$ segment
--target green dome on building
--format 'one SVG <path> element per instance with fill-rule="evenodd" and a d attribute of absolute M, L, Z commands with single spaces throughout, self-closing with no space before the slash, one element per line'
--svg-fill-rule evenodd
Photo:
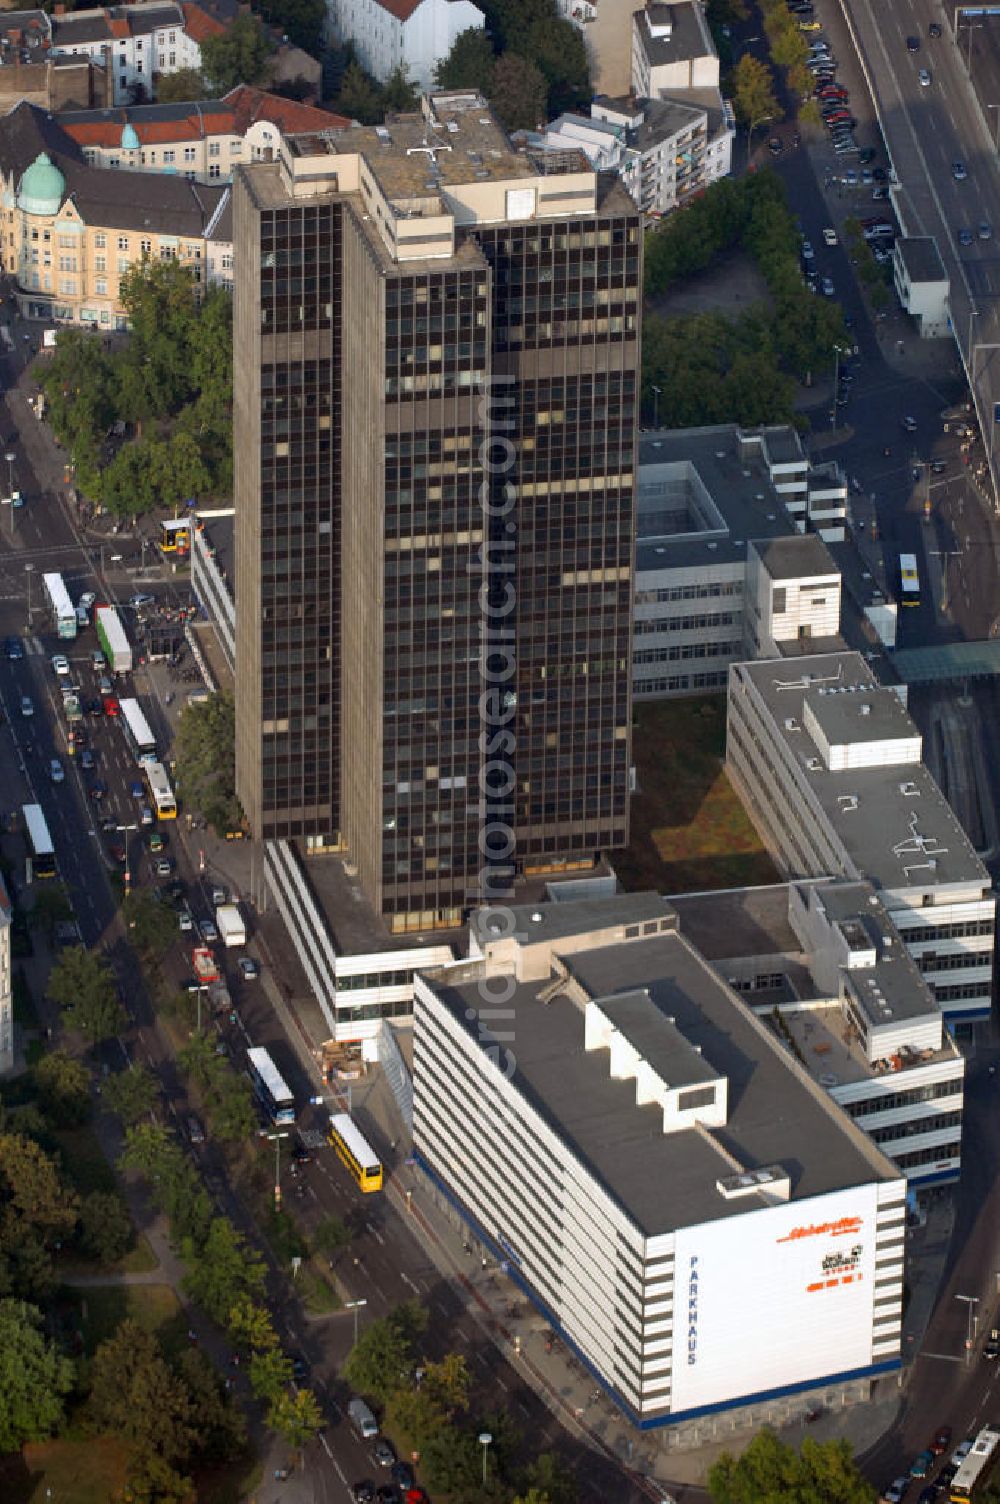
<path fill-rule="evenodd" d="M 137 133 L 134 127 L 131 123 L 127 123 L 123 128 L 121 140 L 121 149 L 128 151 L 135 151 L 140 149 L 140 141 Z"/>
<path fill-rule="evenodd" d="M 43 151 L 22 175 L 18 192 L 18 207 L 27 213 L 41 215 L 53 215 L 57 213 L 63 201 L 66 186 L 64 176 Z"/>

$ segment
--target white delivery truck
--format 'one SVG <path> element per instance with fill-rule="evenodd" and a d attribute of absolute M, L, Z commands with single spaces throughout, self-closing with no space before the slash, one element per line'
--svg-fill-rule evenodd
<path fill-rule="evenodd" d="M 247 941 L 246 928 L 238 906 L 233 903 L 225 903 L 217 906 L 215 912 L 217 929 L 225 947 L 243 947 Z"/>
<path fill-rule="evenodd" d="M 112 606 L 101 605 L 96 609 L 95 623 L 98 639 L 110 669 L 115 673 L 129 673 L 132 668 L 132 649 L 117 612 Z"/>

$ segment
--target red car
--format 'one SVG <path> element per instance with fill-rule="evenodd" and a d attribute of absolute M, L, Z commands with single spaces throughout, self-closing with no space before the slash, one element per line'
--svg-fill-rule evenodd
<path fill-rule="evenodd" d="M 417 1486 L 407 1490 L 405 1494 L 405 1504 L 429 1504 L 428 1496 L 421 1487 Z"/>
<path fill-rule="evenodd" d="M 104 713 L 110 717 L 115 717 L 119 715 L 120 711 L 120 705 L 117 697 L 111 695 L 104 697 L 103 702 Z"/>
<path fill-rule="evenodd" d="M 927 1449 L 936 1457 L 941 1456 L 948 1450 L 952 1437 L 952 1428 L 947 1426 L 938 1429 Z"/>

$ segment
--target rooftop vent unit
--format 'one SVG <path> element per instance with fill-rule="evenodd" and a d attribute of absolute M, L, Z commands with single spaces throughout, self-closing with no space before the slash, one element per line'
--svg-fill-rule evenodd
<path fill-rule="evenodd" d="M 796 731 L 802 729 L 794 717 L 787 717 L 784 722 L 785 729 L 789 731 Z"/>
<path fill-rule="evenodd" d="M 807 770 L 816 772 L 821 770 L 823 765 L 820 759 L 816 757 L 810 757 L 806 763 Z"/>
<path fill-rule="evenodd" d="M 860 706 L 860 714 L 865 717 L 871 716 L 871 704 L 865 703 Z"/>
<path fill-rule="evenodd" d="M 790 1184 L 788 1174 L 781 1165 L 773 1165 L 750 1171 L 744 1171 L 721 1177 L 716 1182 L 716 1189 L 727 1200 L 765 1192 L 776 1198 L 787 1199 L 790 1193 Z"/>
<path fill-rule="evenodd" d="M 904 781 L 899 784 L 899 793 L 905 797 L 915 797 L 919 796 L 920 792 L 918 785 L 914 782 L 910 781 Z"/>
<path fill-rule="evenodd" d="M 858 797 L 852 794 L 838 795 L 838 804 L 843 812 L 852 812 L 858 808 Z"/>

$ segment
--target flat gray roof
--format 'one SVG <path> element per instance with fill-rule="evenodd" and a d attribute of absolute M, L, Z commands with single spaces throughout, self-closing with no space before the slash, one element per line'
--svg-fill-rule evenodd
<path fill-rule="evenodd" d="M 679 4 L 649 4 L 644 12 L 643 39 L 650 63 L 654 67 L 679 61 L 715 55 L 715 51 L 707 31 L 702 25 L 698 6 L 685 0 Z M 655 38 L 651 35 L 648 24 L 650 16 L 661 26 L 669 20 L 672 28 L 671 35 Z"/>
<path fill-rule="evenodd" d="M 894 689 L 879 686 L 865 663 L 866 677 L 862 682 L 846 674 L 838 684 L 818 686 L 816 692 L 809 695 L 806 702 L 811 714 L 831 746 L 879 741 L 910 741 L 921 736 L 919 731 Z"/>
<path fill-rule="evenodd" d="M 839 577 L 839 569 L 824 541 L 816 534 L 807 533 L 767 539 L 756 543 L 757 552 L 771 578 L 777 580 L 822 576 Z"/>
<path fill-rule="evenodd" d="M 742 957 L 800 951 L 801 945 L 788 919 L 790 885 L 784 883 L 758 887 L 670 895 L 669 901 L 677 915 L 681 931 L 704 957 L 711 961 Z"/>
<path fill-rule="evenodd" d="M 702 565 L 745 564 L 748 540 L 764 540 L 793 534 L 793 524 L 770 479 L 769 470 L 758 445 L 741 454 L 737 425 L 720 425 L 695 429 L 653 431 L 640 436 L 639 449 L 637 536 L 637 571 L 653 571 Z M 667 530 L 657 518 L 666 510 L 687 507 L 691 521 L 688 528 L 680 532 Z M 686 487 L 677 466 L 684 466 L 690 477 Z M 704 489 L 709 505 L 699 496 L 697 481 Z"/>
<path fill-rule="evenodd" d="M 863 656 L 853 651 L 802 658 L 786 663 L 779 660 L 744 663 L 732 668 L 750 678 L 770 714 L 776 739 L 784 743 L 786 755 L 798 765 L 855 870 L 883 891 L 979 882 L 987 890 L 990 878 L 940 789 L 922 762 L 829 772 L 824 765 L 808 767 L 810 760 L 818 760 L 818 751 L 804 727 L 803 706 L 821 707 L 820 684 L 856 684 L 863 687 L 849 698 L 860 701 L 879 687 Z"/>
<path fill-rule="evenodd" d="M 896 247 L 905 267 L 911 282 L 948 282 L 948 276 L 935 240 L 931 237 L 905 237 L 897 240 Z"/>
<path fill-rule="evenodd" d="M 548 982 L 519 985 L 504 1007 L 514 1011 L 503 1027 L 515 1041 L 515 1085 L 648 1236 L 741 1214 L 765 1204 L 758 1194 L 729 1201 L 718 1192 L 715 1182 L 733 1171 L 731 1155 L 748 1171 L 780 1163 L 790 1175 L 792 1201 L 875 1181 L 898 1178 L 898 1173 L 860 1130 L 853 1126 L 680 934 L 672 933 L 566 956 L 568 970 L 593 999 L 604 1000 L 643 991 L 642 1028 L 651 1031 L 670 1019 L 688 1046 L 700 1051 L 706 1066 L 729 1080 L 729 1122 L 711 1133 L 693 1129 L 663 1134 L 661 1108 L 636 1105 L 635 1082 L 611 1079 L 607 1050 L 584 1051 L 584 1011 L 563 994 L 538 1001 Z M 456 1021 L 485 1050 L 494 1044 L 480 1017 L 481 998 L 476 980 L 449 987 L 443 978 L 431 982 Z"/>
<path fill-rule="evenodd" d="M 505 916 L 513 915 L 516 934 L 522 944 L 552 941 L 572 935 L 589 933 L 613 926 L 669 921 L 675 923 L 674 912 L 669 902 L 658 893 L 657 892 L 622 893 L 591 899 L 576 899 L 569 901 L 542 902 L 537 905 L 503 903 L 503 933 L 511 932 Z M 498 937 L 490 931 L 492 909 L 485 907 L 474 913 L 473 922 L 482 941 L 486 943 Z"/>

